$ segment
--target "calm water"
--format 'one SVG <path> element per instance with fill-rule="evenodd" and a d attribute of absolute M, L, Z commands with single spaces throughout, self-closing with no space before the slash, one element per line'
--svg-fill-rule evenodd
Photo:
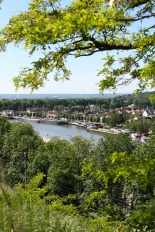
<path fill-rule="evenodd" d="M 67 125 L 52 125 L 37 123 L 30 123 L 34 128 L 35 132 L 36 131 L 42 136 L 48 139 L 50 139 L 54 136 L 58 136 L 69 141 L 70 141 L 70 138 L 76 136 L 81 136 L 87 139 L 93 138 L 96 143 L 101 137 L 102 139 L 102 135 L 97 134 L 93 133 L 87 132 L 87 130 L 82 129 L 75 127 L 77 126 Z"/>
<path fill-rule="evenodd" d="M 0 100 L 3 99 L 3 98 L 12 100 L 13 99 L 43 99 L 48 98 L 53 99 L 51 98 L 66 99 L 70 99 L 75 98 L 73 99 L 80 98 L 87 99 L 94 98 L 112 98 L 114 97 L 124 95 L 122 94 L 103 94 L 105 95 L 99 94 L 0 94 Z"/>

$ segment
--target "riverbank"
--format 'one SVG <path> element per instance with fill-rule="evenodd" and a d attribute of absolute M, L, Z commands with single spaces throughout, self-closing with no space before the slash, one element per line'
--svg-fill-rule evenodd
<path fill-rule="evenodd" d="M 90 129 L 87 131 L 101 134 L 106 134 L 104 133 L 108 134 L 117 135 L 120 133 L 118 132 L 114 132 L 109 129 Z"/>

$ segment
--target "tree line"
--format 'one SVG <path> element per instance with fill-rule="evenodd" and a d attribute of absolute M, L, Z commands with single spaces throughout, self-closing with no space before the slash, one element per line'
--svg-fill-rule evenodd
<path fill-rule="evenodd" d="M 108 110 L 111 100 L 109 99 L 98 98 L 84 99 L 51 99 L 48 98 L 44 99 L 26 99 L 16 100 L 2 99 L 0 102 L 0 110 L 4 110 L 8 109 L 18 111 L 24 111 L 28 108 L 31 108 L 36 107 L 41 108 L 44 110 L 61 110 L 68 109 L 73 110 L 82 111 L 87 107 L 92 104 L 96 105 L 100 105 L 100 107 L 103 103 L 104 105 Z"/>
<path fill-rule="evenodd" d="M 42 99 L 15 99 L 17 100 L 4 99 L 0 100 L 0 110 L 7 110 L 24 111 L 28 108 L 31 108 L 35 107 L 40 108 L 44 110 L 55 110 L 60 111 L 66 109 L 73 111 L 77 111 L 82 112 L 86 109 L 88 109 L 89 105 L 95 105 L 100 106 L 100 110 L 120 108 L 122 106 L 127 106 L 133 104 L 135 105 L 135 108 L 143 108 L 150 107 L 155 108 L 155 101 L 149 97 L 154 93 L 152 92 L 146 92 L 135 97 L 133 94 L 122 95 L 107 99 L 103 97 L 102 98 L 78 99 L 48 99 L 50 98 Z"/>

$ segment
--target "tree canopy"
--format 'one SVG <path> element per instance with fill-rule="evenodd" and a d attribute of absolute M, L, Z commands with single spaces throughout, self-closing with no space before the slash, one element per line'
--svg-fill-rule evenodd
<path fill-rule="evenodd" d="M 12 17 L 7 25 L 0 31 L 0 40 L 1 50 L 5 50 L 6 45 L 13 42 L 15 46 L 22 43 L 25 50 L 29 50 L 30 56 L 37 50 L 42 50 L 43 56 L 36 61 L 33 62 L 31 67 L 26 67 L 21 70 L 19 76 L 12 78 L 17 89 L 20 87 L 29 88 L 33 91 L 44 85 L 44 83 L 48 78 L 48 74 L 52 72 L 55 80 L 64 79 L 70 79 L 71 71 L 67 69 L 66 63 L 69 56 L 77 58 L 84 56 L 91 56 L 96 53 L 103 52 L 103 67 L 99 67 L 98 75 L 104 76 L 99 85 L 100 92 L 106 89 L 116 89 L 118 85 L 123 85 L 128 84 L 137 78 L 139 82 L 138 92 L 148 87 L 155 87 L 154 74 L 154 67 L 155 61 L 154 57 L 155 43 L 155 32 L 154 34 L 155 25 L 153 20 L 155 16 L 155 0 L 110 1 L 104 0 L 78 0 L 71 2 L 68 6 L 62 7 L 63 0 L 32 0 L 29 4 L 29 8 L 24 12 Z"/>
<path fill-rule="evenodd" d="M 76 225 L 77 231 L 108 231 L 112 232 L 121 231 L 154 231 L 155 225 L 154 218 L 155 212 L 155 135 L 153 135 L 144 143 L 133 143 L 130 136 L 126 134 L 112 135 L 106 135 L 95 144 L 90 140 L 85 139 L 79 136 L 72 137 L 70 142 L 54 136 L 49 142 L 44 143 L 40 136 L 34 131 L 31 125 L 20 123 L 9 123 L 6 119 L 0 118 L 1 138 L 0 143 L 0 199 L 1 203 L 0 212 L 0 227 L 1 231 L 11 231 L 10 228 L 14 223 L 14 231 L 22 231 L 17 228 L 25 228 L 30 231 L 34 231 L 37 226 L 43 230 L 47 228 L 51 229 L 53 224 L 53 219 L 50 219 L 50 215 L 73 215 L 82 220 L 82 222 L 86 221 L 92 230 L 88 229 L 82 229 Z M 64 227 L 59 230 L 54 228 L 53 231 L 76 231 L 75 227 L 69 230 Z M 67 226 L 72 217 L 68 217 Z M 15 187 L 11 190 L 10 186 Z M 58 226 L 62 225 L 57 222 Z"/>

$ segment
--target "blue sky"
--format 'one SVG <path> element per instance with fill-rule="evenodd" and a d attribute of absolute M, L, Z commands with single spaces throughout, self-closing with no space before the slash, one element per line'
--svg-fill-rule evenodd
<path fill-rule="evenodd" d="M 66 81 L 62 83 L 61 81 L 57 82 L 53 80 L 52 74 L 49 74 L 49 81 L 45 83 L 45 87 L 33 92 L 38 94 L 71 93 L 80 93 L 78 94 L 87 93 L 99 93 L 98 85 L 97 84 L 102 78 L 102 76 L 98 77 L 97 72 L 102 66 L 102 58 L 107 54 L 105 53 L 95 54 L 95 55 L 91 57 L 84 57 L 77 59 L 73 58 L 69 58 L 67 65 L 72 71 L 72 75 L 70 81 Z M 32 61 L 37 60 L 41 56 L 41 52 L 30 58 L 28 52 L 23 51 L 21 46 L 17 48 L 10 44 L 7 48 L 7 51 L 4 53 L 0 53 L 0 71 L 1 69 L 0 78 L 0 94 L 7 94 L 7 93 L 11 94 L 16 93 L 15 88 L 12 82 L 12 77 L 17 76 L 21 67 L 29 66 Z M 3 0 L 3 2 L 1 5 L 2 10 L 0 12 L 0 28 L 6 25 L 9 19 L 13 14 L 17 14 L 20 11 L 25 11 L 28 7 L 28 0 Z M 136 86 L 136 83 L 132 83 L 130 86 L 122 87 L 117 90 L 117 93 L 132 93 Z M 25 94 L 31 91 L 20 88 L 17 93 L 21 94 L 21 93 Z M 65 2 L 68 3 L 68 0 L 63 1 Z"/>

